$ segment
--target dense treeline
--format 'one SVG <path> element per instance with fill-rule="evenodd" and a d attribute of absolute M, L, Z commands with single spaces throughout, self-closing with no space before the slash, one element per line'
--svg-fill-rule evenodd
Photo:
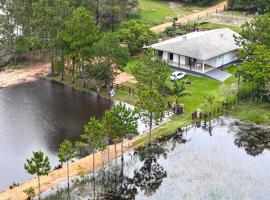
<path fill-rule="evenodd" d="M 228 3 L 229 9 L 233 10 L 242 11 L 254 14 L 257 13 L 262 14 L 270 11 L 270 0 L 229 0 Z"/>
<path fill-rule="evenodd" d="M 52 76 L 59 74 L 63 81 L 66 74 L 71 76 L 74 84 L 75 79 L 82 79 L 84 86 L 87 79 L 95 80 L 97 85 L 108 86 L 114 79 L 117 73 L 127 62 L 130 54 L 135 53 L 140 50 L 142 46 L 151 44 L 155 38 L 155 34 L 151 31 L 148 26 L 134 20 L 120 22 L 134 12 L 137 4 L 137 0 L 130 0 L 98 1 L 88 0 L 84 1 L 72 0 L 15 0 L 11 1 L 7 0 L 0 0 L 0 8 L 3 12 L 0 16 L 0 48 L 3 54 L 8 55 L 6 60 L 10 60 L 14 63 L 21 58 L 34 53 L 42 56 L 47 60 L 51 60 Z M 4 60 L 5 56 L 0 56 Z"/>
<path fill-rule="evenodd" d="M 137 12 L 138 0 L 0 0 L 0 37 L 1 55 L 2 61 L 13 59 L 14 64 L 18 58 L 19 58 L 30 51 L 38 51 L 45 50 L 48 55 L 53 54 L 54 58 L 64 46 L 59 46 L 64 45 L 59 39 L 67 26 L 66 22 L 71 18 L 75 9 L 82 7 L 91 14 L 91 19 L 96 26 L 101 30 L 108 29 L 115 31 L 115 27 L 120 21 Z"/>

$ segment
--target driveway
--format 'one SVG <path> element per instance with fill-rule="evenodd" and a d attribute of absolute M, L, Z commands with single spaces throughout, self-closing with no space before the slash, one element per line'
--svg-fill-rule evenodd
<path fill-rule="evenodd" d="M 233 75 L 225 71 L 223 71 L 219 69 L 215 69 L 213 70 L 212 70 L 208 72 L 205 73 L 205 75 L 216 80 L 219 80 L 217 81 L 223 82 L 232 76 Z"/>

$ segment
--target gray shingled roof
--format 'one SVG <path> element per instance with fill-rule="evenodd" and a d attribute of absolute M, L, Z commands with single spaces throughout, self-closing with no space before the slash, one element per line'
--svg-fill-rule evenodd
<path fill-rule="evenodd" d="M 235 50 L 239 49 L 239 46 L 237 46 L 234 39 L 234 35 L 239 36 L 239 34 L 229 29 L 225 28 L 226 29 L 218 29 L 207 31 L 190 33 L 186 35 L 167 40 L 150 46 L 154 49 L 168 52 L 182 55 L 194 58 L 201 60 L 207 60 Z"/>

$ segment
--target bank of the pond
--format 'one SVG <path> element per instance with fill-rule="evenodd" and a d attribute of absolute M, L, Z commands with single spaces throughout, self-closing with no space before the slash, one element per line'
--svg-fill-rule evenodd
<path fill-rule="evenodd" d="M 34 81 L 38 79 L 38 75 L 46 75 L 49 73 L 50 69 L 50 64 L 46 62 L 42 62 L 38 63 L 37 62 L 33 62 L 22 68 L 18 67 L 14 69 L 13 68 L 9 69 L 8 68 L 3 71 L 0 71 L 0 89 L 16 85 L 27 82 Z"/>
<path fill-rule="evenodd" d="M 22 183 L 17 187 L 5 191 L 0 193 L 0 199 L 3 200 L 19 199 L 22 200 L 27 199 L 26 195 L 23 191 L 31 187 L 35 189 L 37 195 L 38 188 L 37 185 L 37 178 L 33 178 L 33 179 L 26 181 Z M 46 191 L 57 186 L 61 183 L 67 179 L 66 174 L 67 170 L 65 166 L 63 168 L 51 171 L 47 176 L 42 176 L 40 180 L 41 180 L 41 191 Z M 83 173 L 87 173 L 92 172 L 93 168 L 92 162 L 93 154 L 87 156 L 76 161 L 70 164 L 70 177 L 74 177 L 78 176 Z M 108 150 L 107 148 L 106 150 L 97 152 L 95 155 L 95 167 L 98 168 L 102 166 L 109 161 L 107 159 Z M 112 160 L 121 155 L 121 143 L 116 145 L 117 151 L 115 155 L 115 150 L 114 145 L 109 146 L 109 159 Z M 143 136 L 137 136 L 130 140 L 124 140 L 124 151 L 130 150 L 135 148 L 134 142 Z"/>
<path fill-rule="evenodd" d="M 264 102 L 265 103 L 257 102 L 246 102 L 237 106 L 236 108 L 229 112 L 229 114 L 240 119 L 244 121 L 252 122 L 260 124 L 270 125 L 270 103 Z"/>

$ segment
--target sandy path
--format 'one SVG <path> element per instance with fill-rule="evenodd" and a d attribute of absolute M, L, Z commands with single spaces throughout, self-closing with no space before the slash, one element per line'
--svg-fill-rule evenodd
<path fill-rule="evenodd" d="M 10 190 L 9 189 L 0 193 L 0 200 L 24 200 L 28 197 L 24 194 L 23 190 L 27 189 L 31 187 L 35 188 L 36 194 L 38 190 L 37 185 L 37 178 L 33 178 L 33 179 L 26 181 L 19 186 Z M 56 170 L 52 171 L 48 176 L 41 176 L 41 190 L 46 191 L 57 186 L 61 182 L 66 180 L 66 167 Z M 92 161 L 92 154 L 86 157 L 76 161 L 70 164 L 70 177 L 74 177 L 79 175 L 81 171 L 86 172 L 90 172 L 93 170 Z M 108 162 L 107 157 L 107 148 L 101 152 L 97 152 L 95 155 L 96 168 L 101 167 L 104 163 Z M 124 151 L 126 152 L 134 147 L 131 146 L 134 141 L 138 139 L 143 136 L 138 136 L 132 139 L 124 141 Z M 114 144 L 109 147 L 109 157 L 111 161 L 116 157 L 114 149 Z M 121 156 L 121 142 L 117 146 L 117 157 Z"/>
<path fill-rule="evenodd" d="M 137 81 L 136 82 L 135 77 L 130 74 L 129 74 L 125 72 L 122 72 L 116 76 L 114 83 L 117 84 L 121 84 L 125 82 L 136 83 Z"/>
<path fill-rule="evenodd" d="M 3 88 L 19 84 L 20 83 L 32 81 L 37 79 L 37 75 L 42 74 L 48 74 L 50 71 L 50 65 L 51 64 L 42 62 L 43 63 L 32 63 L 27 67 L 22 69 L 12 70 L 8 70 L 0 72 L 0 88 Z"/>
<path fill-rule="evenodd" d="M 227 2 L 225 1 L 221 3 L 220 3 L 205 10 L 200 11 L 190 15 L 179 18 L 177 22 L 175 23 L 182 24 L 186 24 L 190 21 L 193 21 L 198 19 L 198 15 L 200 18 L 205 17 L 213 14 L 217 11 L 220 12 L 225 10 L 223 9 L 227 6 Z M 172 22 L 168 22 L 151 28 L 151 30 L 157 33 L 163 32 L 168 27 L 172 27 L 173 23 Z"/>

